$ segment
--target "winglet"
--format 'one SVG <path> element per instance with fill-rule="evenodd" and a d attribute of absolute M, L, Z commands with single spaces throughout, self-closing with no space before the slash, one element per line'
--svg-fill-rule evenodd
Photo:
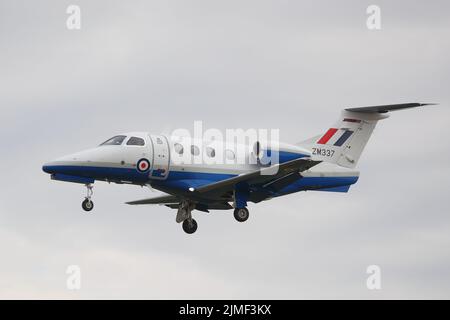
<path fill-rule="evenodd" d="M 403 110 L 401 109 L 413 108 L 422 106 L 433 105 L 437 105 L 437 103 L 406 103 L 402 104 L 393 104 L 389 105 L 371 106 L 366 107 L 348 108 L 345 109 L 346 111 L 364 113 L 386 113 L 390 111 Z"/>

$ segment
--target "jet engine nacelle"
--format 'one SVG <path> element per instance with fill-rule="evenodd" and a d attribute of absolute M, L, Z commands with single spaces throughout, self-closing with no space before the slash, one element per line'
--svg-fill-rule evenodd
<path fill-rule="evenodd" d="M 272 142 L 260 141 L 256 141 L 253 146 L 253 155 L 256 159 L 257 163 L 261 165 L 270 165 L 274 164 L 279 163 L 279 145 Z"/>

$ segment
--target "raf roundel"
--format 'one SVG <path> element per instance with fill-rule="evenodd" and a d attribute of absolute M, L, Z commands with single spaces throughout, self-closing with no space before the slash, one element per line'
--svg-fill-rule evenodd
<path fill-rule="evenodd" d="M 144 159 L 140 159 L 137 163 L 137 170 L 140 172 L 146 172 L 148 171 L 150 167 L 150 163 L 147 159 L 143 158 Z"/>

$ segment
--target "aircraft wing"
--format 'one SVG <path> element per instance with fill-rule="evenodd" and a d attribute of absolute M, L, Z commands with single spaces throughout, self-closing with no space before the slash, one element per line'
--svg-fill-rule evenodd
<path fill-rule="evenodd" d="M 179 197 L 172 195 L 163 195 L 157 197 L 149 198 L 135 201 L 127 202 L 125 203 L 131 205 L 151 204 L 170 204 L 179 203 L 180 201 Z"/>
<path fill-rule="evenodd" d="M 167 195 L 134 201 L 126 202 L 126 204 L 134 205 L 149 204 L 164 204 L 170 207 L 177 207 L 182 198 L 191 198 L 200 202 L 211 203 L 222 208 L 226 203 L 222 201 L 227 200 L 222 195 L 233 190 L 235 185 L 239 183 L 245 183 L 251 185 L 262 185 L 265 187 L 275 187 L 279 184 L 283 184 L 290 181 L 291 177 L 295 180 L 300 176 L 299 172 L 305 171 L 321 162 L 308 159 L 295 159 L 290 161 L 239 175 L 231 178 L 205 185 L 195 189 L 191 192 L 183 192 L 180 196 L 172 195 Z"/>
<path fill-rule="evenodd" d="M 204 194 L 214 192 L 226 191 L 233 188 L 237 183 L 245 182 L 250 185 L 255 184 L 265 184 L 295 172 L 301 172 L 307 170 L 321 162 L 322 161 L 315 161 L 308 159 L 295 159 L 290 161 L 247 173 L 242 174 L 228 179 L 206 185 L 198 188 L 193 191 L 200 194 Z"/>

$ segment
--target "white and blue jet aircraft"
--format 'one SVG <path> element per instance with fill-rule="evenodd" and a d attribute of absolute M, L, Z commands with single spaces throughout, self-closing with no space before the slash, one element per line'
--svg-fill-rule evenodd
<path fill-rule="evenodd" d="M 213 141 L 191 141 L 191 145 L 181 145 L 179 137 L 136 132 L 117 135 L 94 148 L 68 155 L 45 164 L 42 169 L 54 180 L 84 184 L 87 189 L 87 195 L 82 203 L 82 208 L 86 211 L 93 210 L 92 192 L 93 184 L 96 180 L 123 184 L 130 184 L 154 188 L 165 193 L 161 196 L 129 202 L 130 205 L 161 204 L 177 210 L 176 222 L 181 223 L 184 231 L 190 234 L 197 230 L 197 224 L 192 215 L 193 210 L 201 211 L 234 209 L 234 216 L 237 221 L 243 222 L 249 219 L 248 202 L 256 203 L 296 192 L 309 190 L 339 192 L 347 192 L 351 186 L 357 182 L 360 172 L 354 169 L 363 150 L 378 121 L 388 117 L 388 112 L 392 111 L 429 105 L 420 103 L 398 104 L 345 109 L 336 124 L 318 136 L 297 144 L 276 144 L 269 141 L 256 141 L 250 145 L 245 145 L 244 163 L 234 162 L 236 146 L 226 142 L 220 146 L 227 162 L 207 163 L 198 160 L 183 164 L 172 160 L 177 156 L 187 153 L 193 158 L 200 157 L 213 158 L 220 153 Z M 267 157 L 276 154 L 277 161 L 273 161 L 274 157 Z"/>

